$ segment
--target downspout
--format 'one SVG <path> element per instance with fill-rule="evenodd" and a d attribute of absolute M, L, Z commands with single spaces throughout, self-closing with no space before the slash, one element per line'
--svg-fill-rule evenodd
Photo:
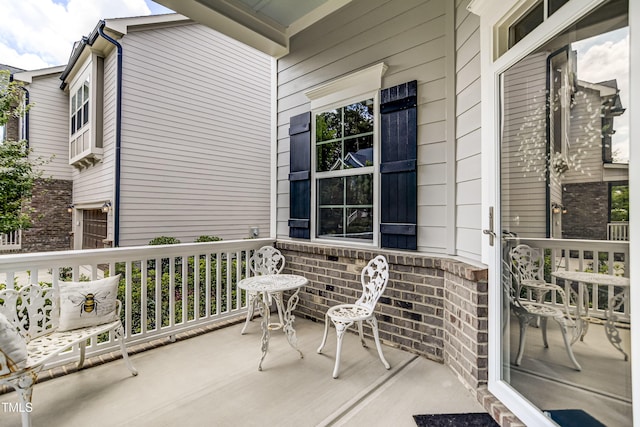
<path fill-rule="evenodd" d="M 546 157 L 545 178 L 546 182 L 545 191 L 545 196 L 546 202 L 545 207 L 546 211 L 545 215 L 546 227 L 546 237 L 550 239 L 552 230 L 551 223 L 552 219 L 551 210 L 551 190 L 550 186 L 551 180 L 551 160 L 552 156 L 551 137 L 551 125 L 550 121 L 551 107 L 551 63 L 553 58 L 558 55 L 564 53 L 568 55 L 570 47 L 569 44 L 551 53 L 546 59 L 546 99 L 545 108 L 546 118 L 545 122 L 546 144 Z"/>
<path fill-rule="evenodd" d="M 24 116 L 24 126 L 23 124 L 24 132 L 24 139 L 26 142 L 26 148 L 29 149 L 29 112 L 27 108 L 25 115 Z M 25 107 L 29 107 L 29 100 L 30 94 L 27 88 L 21 87 L 25 94 Z"/>
<path fill-rule="evenodd" d="M 117 49 L 117 60 L 116 105 L 116 123 L 115 168 L 115 179 L 114 204 L 113 208 L 114 218 L 114 232 L 113 247 L 119 247 L 119 229 L 120 221 L 119 217 L 120 207 L 121 150 L 122 118 L 122 53 L 122 46 L 116 40 L 105 34 L 103 30 L 106 24 L 104 20 L 101 20 L 98 27 L 98 33 L 106 40 L 114 45 Z"/>

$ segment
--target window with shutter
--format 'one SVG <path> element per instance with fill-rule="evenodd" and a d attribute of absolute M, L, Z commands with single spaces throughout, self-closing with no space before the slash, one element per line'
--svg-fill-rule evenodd
<path fill-rule="evenodd" d="M 379 64 L 307 92 L 313 112 L 291 117 L 289 130 L 291 148 L 289 237 L 366 242 L 391 248 L 416 249 L 417 195 L 416 159 L 417 155 L 417 121 L 416 110 L 417 81 L 410 82 L 379 92 L 382 75 L 386 69 L 385 64 Z"/>

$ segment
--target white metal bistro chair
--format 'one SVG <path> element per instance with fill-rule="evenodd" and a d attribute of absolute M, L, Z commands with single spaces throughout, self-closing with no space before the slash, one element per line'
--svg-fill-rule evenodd
<path fill-rule="evenodd" d="M 279 274 L 283 270 L 285 263 L 285 259 L 279 250 L 269 246 L 263 246 L 254 252 L 247 262 L 252 275 Z M 244 334 L 249 323 L 253 317 L 259 296 L 257 292 L 247 291 L 247 302 L 248 310 L 245 324 L 240 334 Z M 282 292 L 273 292 L 269 293 L 269 302 L 272 297 L 275 302 L 278 313 L 280 325 L 284 325 L 283 309 L 283 299 Z"/>
<path fill-rule="evenodd" d="M 522 244 L 510 250 L 509 256 L 511 264 L 505 267 L 503 273 L 503 284 L 507 298 L 509 298 L 512 310 L 519 321 L 520 329 L 520 335 L 518 351 L 515 361 L 516 366 L 520 365 L 523 357 L 527 327 L 534 322 L 538 322 L 542 333 L 544 347 L 548 349 L 547 332 L 547 319 L 552 319 L 558 323 L 563 338 L 567 353 L 576 370 L 580 371 L 581 367 L 573 354 L 572 345 L 579 336 L 574 332 L 573 337 L 570 337 L 570 330 L 576 331 L 575 323 L 569 312 L 567 297 L 563 288 L 544 281 L 544 258 L 541 251 Z M 554 304 L 546 301 L 546 295 L 550 292 L 555 292 L 562 300 L 561 304 Z M 521 295 L 528 289 L 532 291 L 535 301 L 525 298 Z"/>
<path fill-rule="evenodd" d="M 332 377 L 337 379 L 340 367 L 340 357 L 344 332 L 357 321 L 360 338 L 364 348 L 368 347 L 364 339 L 362 322 L 367 321 L 371 327 L 379 356 L 386 369 L 390 369 L 390 365 L 384 357 L 380 344 L 377 320 L 374 313 L 375 305 L 387 286 L 389 275 L 389 268 L 385 257 L 378 255 L 363 268 L 361 275 L 361 280 L 363 292 L 360 298 L 353 304 L 342 304 L 329 308 L 325 316 L 325 328 L 323 338 L 317 352 L 321 353 L 325 345 L 328 333 L 330 318 L 335 326 L 337 335 L 336 361 Z"/>

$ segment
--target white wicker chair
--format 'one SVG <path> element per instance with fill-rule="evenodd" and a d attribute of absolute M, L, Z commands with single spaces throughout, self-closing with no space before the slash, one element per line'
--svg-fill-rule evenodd
<path fill-rule="evenodd" d="M 285 259 L 280 251 L 270 246 L 264 246 L 255 251 L 248 261 L 250 270 L 252 275 L 275 274 L 279 274 L 283 270 L 285 263 Z M 249 323 L 252 319 L 254 315 L 255 309 L 259 296 L 257 292 L 247 292 L 247 302 L 248 310 L 245 324 L 240 334 L 244 334 Z M 284 313 L 282 292 L 269 293 L 269 298 L 275 300 L 276 306 L 278 313 L 280 324 L 284 325 L 283 311 Z"/>
<path fill-rule="evenodd" d="M 336 359 L 333 374 L 334 379 L 338 377 L 340 366 L 340 357 L 344 333 L 353 323 L 357 322 L 360 337 L 363 347 L 367 347 L 364 339 L 362 322 L 366 321 L 370 324 L 379 356 L 386 369 L 390 369 L 390 365 L 384 357 L 380 344 L 377 320 L 374 313 L 375 305 L 387 286 L 389 275 L 388 263 L 383 256 L 378 255 L 363 268 L 361 275 L 363 294 L 354 304 L 342 304 L 329 308 L 325 316 L 325 328 L 323 338 L 317 352 L 321 353 L 325 345 L 328 333 L 330 318 L 335 326 L 337 335 Z"/>
<path fill-rule="evenodd" d="M 580 371 L 581 367 L 573 354 L 572 345 L 578 337 L 575 333 L 570 338 L 570 329 L 576 331 L 575 324 L 569 312 L 567 297 L 563 288 L 557 285 L 545 282 L 544 277 L 544 258 L 540 250 L 521 244 L 512 249 L 509 254 L 511 265 L 506 267 L 503 273 L 503 285 L 513 311 L 519 321 L 520 329 L 520 335 L 518 351 L 515 361 L 516 366 L 520 365 L 523 357 L 527 327 L 534 322 L 539 324 L 542 334 L 544 347 L 548 349 L 547 332 L 547 319 L 553 319 L 560 327 L 567 353 L 576 370 Z M 546 293 L 555 292 L 562 300 L 562 308 L 553 305 L 545 301 Z M 535 301 L 522 298 L 523 288 L 532 290 Z"/>

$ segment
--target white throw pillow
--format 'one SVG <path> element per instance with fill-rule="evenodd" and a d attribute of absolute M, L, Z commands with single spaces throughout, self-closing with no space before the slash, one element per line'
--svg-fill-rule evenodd
<path fill-rule="evenodd" d="M 112 322 L 118 319 L 116 311 L 117 307 L 117 297 L 120 275 L 99 280 L 84 282 L 59 282 L 60 300 L 60 312 L 59 331 L 64 331 Z"/>
<path fill-rule="evenodd" d="M 26 341 L 18 332 L 14 325 L 0 312 L 0 354 L 0 375 L 5 375 L 11 372 L 15 372 L 25 367 L 27 359 L 27 350 Z"/>

